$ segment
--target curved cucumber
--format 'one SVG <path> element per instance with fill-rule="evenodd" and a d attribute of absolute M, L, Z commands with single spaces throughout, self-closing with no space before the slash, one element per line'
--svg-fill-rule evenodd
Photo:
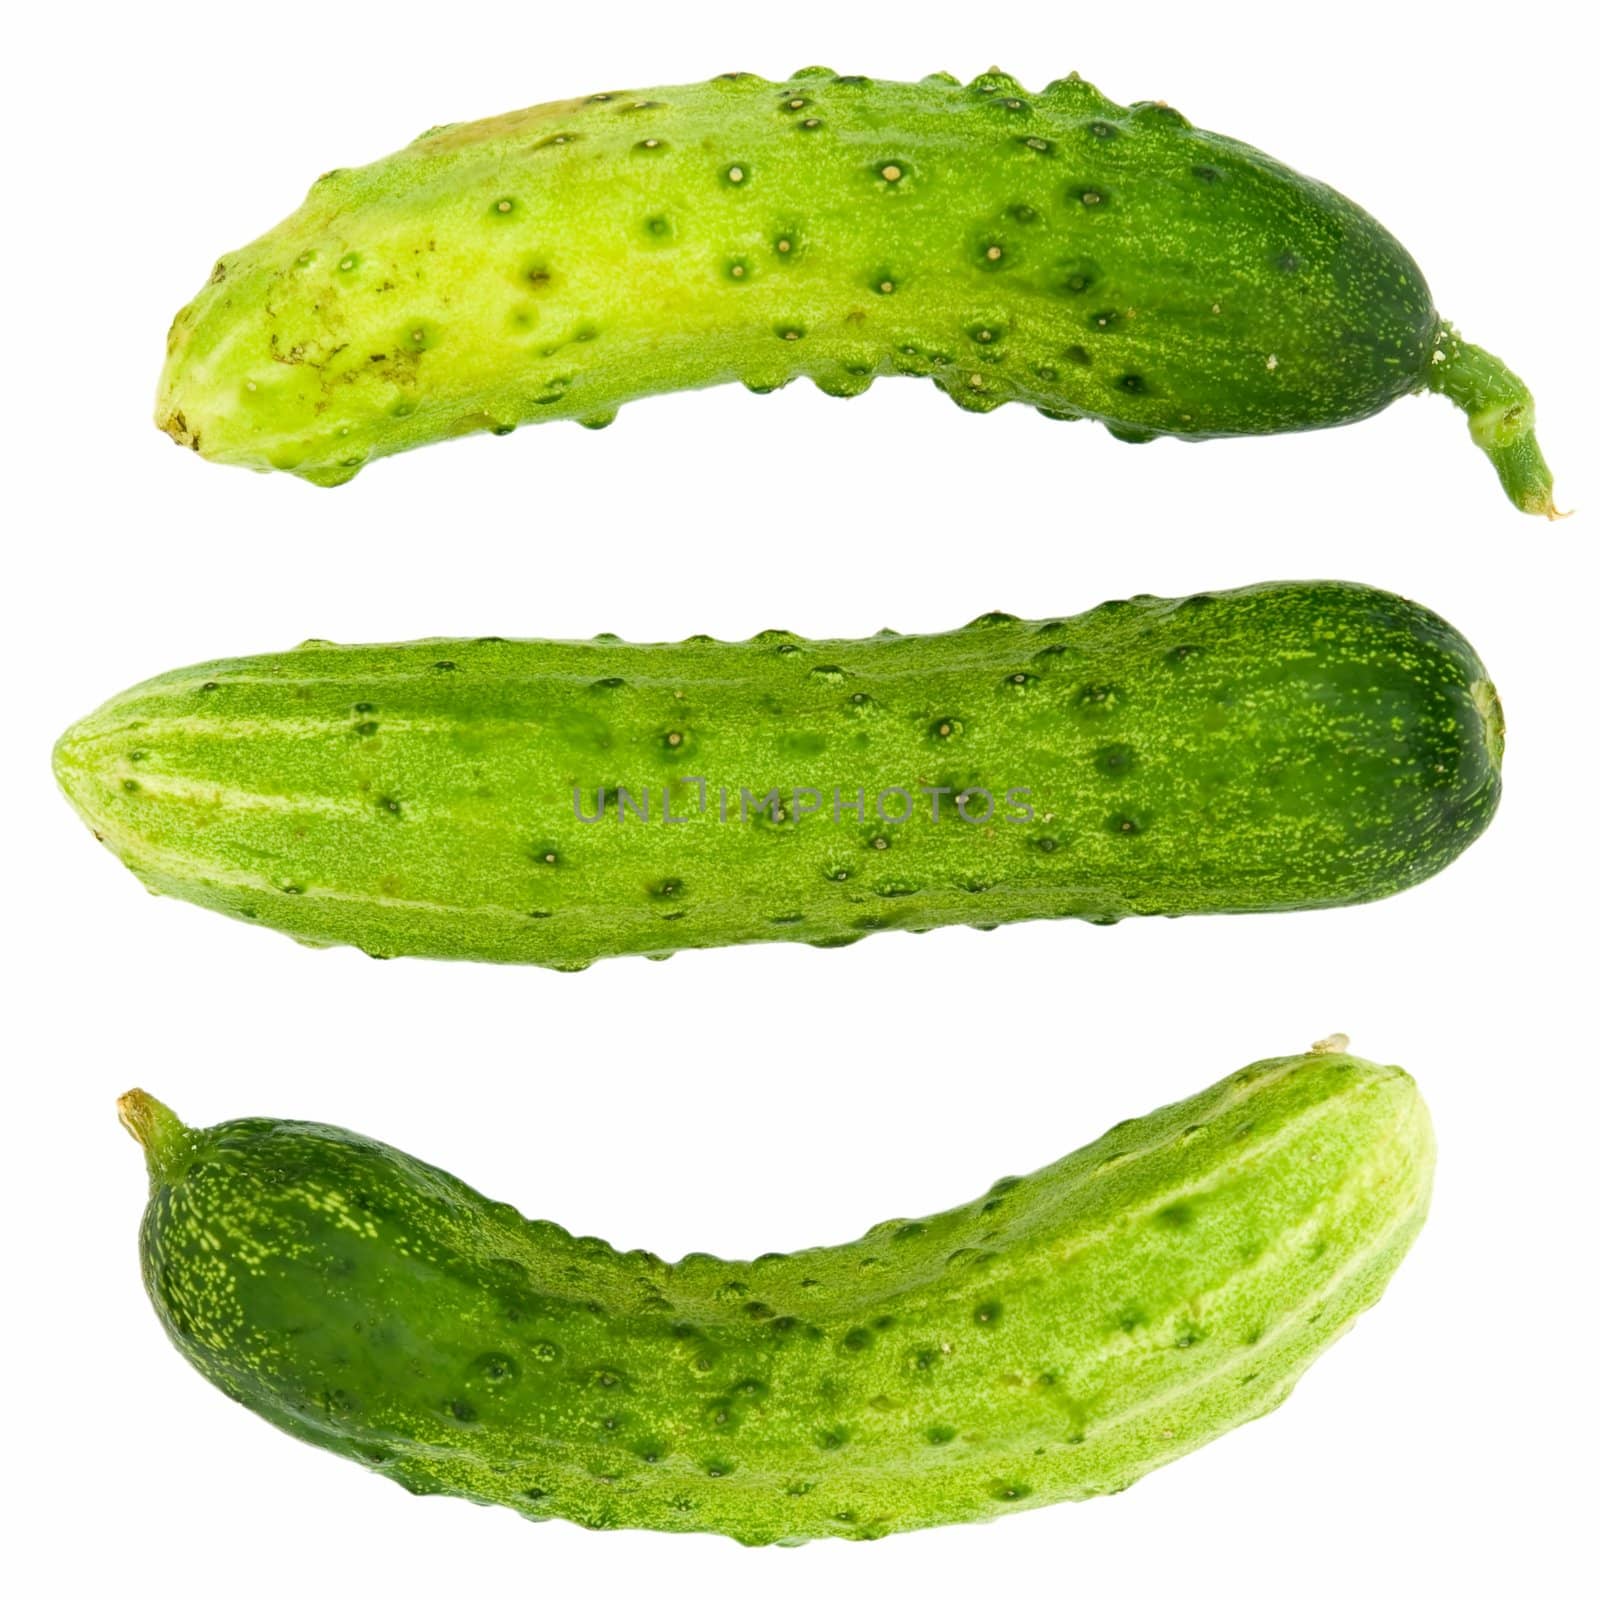
<path fill-rule="evenodd" d="M 809 69 L 780 84 L 742 73 L 694 86 L 597 94 L 431 131 L 377 164 L 325 173 L 294 217 L 217 263 L 209 283 L 173 323 L 156 418 L 173 439 L 211 459 L 339 484 L 371 459 L 453 436 L 562 417 L 601 427 L 624 401 L 735 380 L 763 393 L 805 375 L 831 395 L 858 395 L 880 374 L 923 375 L 971 411 L 1017 400 L 1055 418 L 1096 417 L 1124 440 L 1273 433 L 1349 423 L 1430 386 L 1462 405 L 1516 505 L 1552 515 L 1550 477 L 1533 438 L 1533 402 L 1522 382 L 1440 322 L 1418 266 L 1387 232 L 1349 201 L 1234 140 L 1200 131 L 1163 103 L 1117 106 L 1074 75 L 1031 95 L 1006 74 L 894 84 Z"/>
<path fill-rule="evenodd" d="M 167 674 L 120 695 L 65 734 L 55 750 L 58 780 L 91 827 L 149 887 L 322 944 L 354 944 L 374 955 L 461 957 L 577 968 L 598 957 L 767 940 L 844 944 L 874 929 L 1334 906 L 1391 894 L 1440 870 L 1484 829 L 1498 801 L 1501 722 L 1494 692 L 1470 645 L 1430 611 L 1378 590 L 1336 583 L 1281 583 L 1175 601 L 1144 597 L 1042 624 L 993 613 L 952 634 L 819 642 L 771 631 L 744 643 L 432 641 L 392 646 L 309 645 L 285 654 L 213 663 Z"/>
<path fill-rule="evenodd" d="M 1280 1403 L 1308 1364 L 1377 1299 L 1425 1218 L 1434 1156 L 1427 1112 L 1408 1075 L 1342 1054 L 1339 1038 L 1305 1055 L 1260 1062 L 1193 1098 L 1116 1128 L 1092 1145 L 1029 1177 L 1003 1179 L 978 1201 L 918 1222 L 886 1221 L 854 1244 L 734 1263 L 694 1254 L 674 1265 L 530 1220 L 390 1147 L 326 1126 L 255 1118 L 195 1133 L 138 1090 L 119 1103 L 124 1120 L 146 1149 L 153 1183 L 140 1240 L 147 1291 L 178 1349 L 211 1383 L 289 1433 L 364 1463 L 416 1493 L 446 1493 L 593 1526 L 715 1531 L 749 1543 L 879 1535 L 1113 1491 Z"/>

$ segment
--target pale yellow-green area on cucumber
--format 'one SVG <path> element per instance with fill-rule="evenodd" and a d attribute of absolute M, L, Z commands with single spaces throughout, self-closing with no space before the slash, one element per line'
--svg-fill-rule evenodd
<path fill-rule="evenodd" d="M 120 1109 L 148 1154 L 152 1188 L 141 1236 L 145 1281 L 161 1321 L 186 1359 L 223 1391 L 291 1434 L 361 1462 L 416 1493 L 443 1493 L 591 1526 L 718 1532 L 754 1545 L 835 1536 L 859 1539 L 1109 1493 L 1278 1405 L 1307 1368 L 1382 1292 L 1426 1216 L 1434 1157 L 1428 1112 L 1405 1072 L 1352 1057 L 1337 1037 L 1305 1054 L 1259 1062 L 1191 1098 L 1116 1127 L 1095 1143 L 1028 1177 L 1002 1179 L 974 1202 L 919 1221 L 891 1219 L 852 1244 L 732 1262 L 696 1253 L 674 1264 L 525 1219 L 441 1172 L 375 1141 L 321 1125 L 254 1118 L 194 1132 L 138 1091 Z M 790 1179 L 780 1155 L 772 1177 L 802 1204 L 816 1165 L 803 1159 Z M 1382 1417 L 1362 1419 L 1368 1441 L 1382 1441 Z"/>

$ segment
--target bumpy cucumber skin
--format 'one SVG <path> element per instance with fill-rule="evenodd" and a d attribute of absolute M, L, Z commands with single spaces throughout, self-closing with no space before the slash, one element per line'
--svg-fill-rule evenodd
<path fill-rule="evenodd" d="M 1239 142 L 1200 130 L 1161 102 L 1117 106 L 1075 75 L 1031 94 L 1006 74 L 894 84 L 810 69 L 780 84 L 742 73 L 691 86 L 592 95 L 432 131 L 376 164 L 326 173 L 294 216 L 216 265 L 209 283 L 173 323 L 156 416 L 171 437 L 215 460 L 342 483 L 370 459 L 454 436 L 561 417 L 602 426 L 627 400 L 734 380 L 763 392 L 805 375 L 831 395 L 858 395 L 880 374 L 927 376 L 972 411 L 1016 400 L 1057 418 L 1097 417 L 1122 439 L 1258 434 L 1350 423 L 1428 385 L 1451 353 L 1422 275 L 1404 248 L 1357 206 Z"/>
<path fill-rule="evenodd" d="M 1185 599 L 1113 601 L 1077 618 L 1032 624 L 994 613 L 948 634 L 815 642 L 772 631 L 745 643 L 431 641 L 393 646 L 327 646 L 182 669 L 125 692 L 67 732 L 56 747 L 56 776 L 93 831 L 151 888 L 321 944 L 353 944 L 376 956 L 458 957 L 578 969 L 596 958 L 773 939 L 836 946 L 878 929 L 997 924 L 1027 919 L 1299 909 L 1352 903 L 1394 893 L 1443 868 L 1485 828 L 1499 799 L 1500 712 L 1481 662 L 1450 625 L 1414 603 L 1363 586 L 1323 582 L 1270 584 Z M 620 820 L 614 797 L 594 823 L 599 787 L 651 793 L 651 821 Z M 905 823 L 879 821 L 875 797 L 903 785 L 917 809 Z M 991 823 L 963 822 L 953 797 L 983 789 L 995 796 Z M 824 810 L 795 819 L 788 802 L 796 784 L 822 791 Z M 757 798 L 782 789 L 783 821 L 751 805 L 740 822 L 741 787 Z M 1030 788 L 1033 821 L 1007 822 L 1007 789 Z M 864 789 L 864 820 L 832 807 Z M 939 821 L 915 786 L 944 787 Z"/>
<path fill-rule="evenodd" d="M 718 1532 L 752 1544 L 880 1535 L 1110 1492 L 1279 1404 L 1309 1363 L 1377 1299 L 1425 1219 L 1434 1157 L 1428 1114 L 1408 1075 L 1336 1052 L 1258 1062 L 1195 1097 L 1114 1129 L 1094 1144 L 1027 1178 L 1001 1180 L 980 1200 L 919 1222 L 885 1221 L 854 1244 L 732 1263 L 696 1253 L 674 1265 L 524 1218 L 437 1170 L 371 1140 L 321 1125 L 253 1119 L 190 1134 L 145 1095 L 127 1096 L 123 1113 L 150 1153 L 153 1187 L 140 1238 L 146 1286 L 173 1342 L 210 1382 L 289 1433 L 364 1463 L 416 1493 L 446 1493 L 591 1526 Z"/>

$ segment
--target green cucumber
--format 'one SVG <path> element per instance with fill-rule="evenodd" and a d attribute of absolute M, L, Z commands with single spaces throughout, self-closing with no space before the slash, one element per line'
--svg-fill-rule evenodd
<path fill-rule="evenodd" d="M 600 94 L 432 130 L 384 161 L 324 174 L 296 215 L 216 264 L 208 284 L 172 325 L 156 420 L 175 441 L 211 459 L 336 485 L 374 458 L 459 435 L 560 418 L 602 427 L 627 400 L 737 380 L 762 393 L 805 375 L 830 395 L 859 395 L 879 374 L 925 376 L 970 411 L 1017 400 L 1055 419 L 1096 418 L 1127 441 L 1262 434 L 1346 424 L 1430 387 L 1462 406 L 1516 506 L 1552 516 L 1551 479 L 1535 441 L 1533 400 L 1519 378 L 1441 323 L 1419 269 L 1402 247 L 1356 205 L 1234 140 L 1200 131 L 1162 102 L 1118 106 L 1073 74 L 1032 95 L 1003 73 L 892 84 L 810 68 L 781 83 L 735 73 L 702 85 Z"/>
<path fill-rule="evenodd" d="M 997 612 L 947 634 L 816 642 L 772 631 L 740 644 L 438 640 L 391 646 L 308 645 L 289 653 L 205 664 L 160 676 L 117 697 L 64 734 L 55 751 L 58 781 L 94 831 L 151 889 L 282 930 L 312 945 L 353 944 L 375 956 L 461 957 L 578 969 L 598 957 L 777 939 L 837 946 L 876 929 L 1299 908 L 1347 904 L 1396 892 L 1438 871 L 1484 830 L 1498 802 L 1501 723 L 1496 695 L 1470 645 L 1433 613 L 1358 584 L 1275 583 L 1174 601 L 1141 596 L 1070 619 L 1031 624 Z"/>
<path fill-rule="evenodd" d="M 396 1150 L 329 1126 L 253 1118 L 195 1132 L 138 1090 L 118 1106 L 148 1156 L 152 1187 L 141 1235 L 144 1281 L 177 1348 L 215 1386 L 292 1435 L 363 1463 L 415 1493 L 443 1493 L 594 1526 L 717 1532 L 751 1544 L 879 1535 L 1112 1492 L 1280 1403 L 1309 1363 L 1378 1298 L 1425 1218 L 1434 1158 L 1428 1113 L 1408 1075 L 1346 1055 L 1338 1037 L 1306 1054 L 1260 1062 L 1194 1097 L 1131 1122 L 1031 1177 L 1002 1179 L 977 1201 L 919 1222 L 885 1221 L 853 1244 L 733 1263 L 697 1253 L 673 1265 L 531 1220 Z"/>

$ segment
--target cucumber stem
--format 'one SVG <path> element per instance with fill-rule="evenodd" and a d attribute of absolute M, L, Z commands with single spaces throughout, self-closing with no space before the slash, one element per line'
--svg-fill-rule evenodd
<path fill-rule="evenodd" d="M 1474 442 L 1487 454 L 1509 499 L 1524 512 L 1553 519 L 1565 515 L 1554 507 L 1552 477 L 1535 437 L 1535 406 L 1527 386 L 1491 353 L 1461 340 L 1449 324 L 1441 324 L 1428 373 L 1428 387 L 1449 399 L 1466 413 Z"/>
<path fill-rule="evenodd" d="M 169 1108 L 142 1090 L 134 1089 L 121 1096 L 117 1102 L 118 1115 L 122 1124 L 143 1148 L 152 1183 L 170 1183 L 193 1149 L 194 1134 Z"/>

